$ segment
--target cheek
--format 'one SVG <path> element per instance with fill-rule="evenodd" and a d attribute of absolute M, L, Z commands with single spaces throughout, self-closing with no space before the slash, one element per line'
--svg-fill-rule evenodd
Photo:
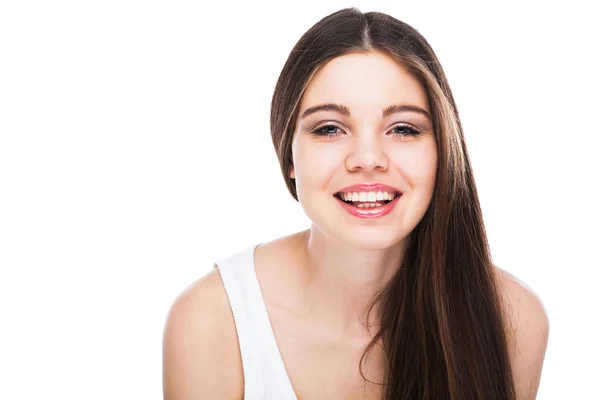
<path fill-rule="evenodd" d="M 437 166 L 437 152 L 434 143 L 419 143 L 419 146 L 415 146 L 411 148 L 405 148 L 395 153 L 395 158 L 394 163 L 401 172 L 411 189 L 420 191 L 425 194 L 432 193 L 435 182 Z"/>
<path fill-rule="evenodd" d="M 342 153 L 338 146 L 314 144 L 310 146 L 298 146 L 294 155 L 294 167 L 296 178 L 297 192 L 317 190 L 321 191 L 331 189 L 328 187 L 330 180 L 334 175 L 340 164 L 343 160 L 339 157 Z"/>

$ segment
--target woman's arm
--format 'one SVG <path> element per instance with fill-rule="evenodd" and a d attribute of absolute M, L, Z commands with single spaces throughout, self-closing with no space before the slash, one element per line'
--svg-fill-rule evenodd
<path fill-rule="evenodd" d="M 165 400 L 192 400 L 213 399 L 236 400 L 243 399 L 243 377 L 235 327 L 224 288 L 218 270 L 213 270 L 186 289 L 175 301 L 171 307 L 164 329 L 163 346 L 163 394 Z"/>
<path fill-rule="evenodd" d="M 498 268 L 501 278 L 503 299 L 508 307 L 509 314 L 508 318 L 510 354 L 517 395 L 517 400 L 535 400 L 540 382 L 543 363 L 547 347 L 549 335 L 549 321 L 547 313 L 540 299 L 534 291 L 515 277 L 507 272 Z"/>

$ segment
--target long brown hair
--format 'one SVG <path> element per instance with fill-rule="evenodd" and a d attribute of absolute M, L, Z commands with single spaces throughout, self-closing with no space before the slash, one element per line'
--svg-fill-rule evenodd
<path fill-rule="evenodd" d="M 373 301 L 369 313 L 377 304 L 381 326 L 361 358 L 360 367 L 366 354 L 381 339 L 386 361 L 382 393 L 385 400 L 414 399 L 462 399 L 512 400 L 516 398 L 507 342 L 509 336 L 503 322 L 504 311 L 489 248 L 473 174 L 457 109 L 448 83 L 439 61 L 425 38 L 412 27 L 386 14 L 375 12 L 364 13 L 353 7 L 336 12 L 320 20 L 303 35 L 292 49 L 277 81 L 272 100 L 270 121 L 272 138 L 286 184 L 293 198 L 298 201 L 294 180 L 288 177 L 292 163 L 291 146 L 300 100 L 314 73 L 327 62 L 338 56 L 352 52 L 381 51 L 397 61 L 420 81 L 428 95 L 438 153 L 436 181 L 431 203 L 422 219 L 407 238 L 402 266 Z"/>

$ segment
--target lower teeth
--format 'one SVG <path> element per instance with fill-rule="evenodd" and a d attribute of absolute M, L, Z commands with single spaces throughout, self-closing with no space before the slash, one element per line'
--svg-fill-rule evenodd
<path fill-rule="evenodd" d="M 388 203 L 376 202 L 369 202 L 363 203 L 357 202 L 353 202 L 349 204 L 359 208 L 373 208 L 381 206 Z"/>

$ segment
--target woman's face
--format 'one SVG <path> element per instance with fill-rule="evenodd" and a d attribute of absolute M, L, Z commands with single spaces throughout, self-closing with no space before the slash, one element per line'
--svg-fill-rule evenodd
<path fill-rule="evenodd" d="M 340 56 L 328 62 L 314 75 L 301 100 L 292 143 L 293 167 L 289 176 L 295 179 L 299 202 L 315 227 L 327 236 L 357 248 L 368 249 L 384 249 L 399 243 L 410 233 L 422 218 L 430 203 L 436 178 L 437 154 L 427 95 L 419 81 L 393 60 L 382 53 L 353 53 Z M 335 196 L 350 185 L 361 184 L 379 183 L 387 185 L 402 193 L 387 206 L 373 197 L 351 197 L 350 200 L 370 201 L 380 204 L 377 208 L 363 208 L 364 204 L 347 205 Z M 310 108 L 326 104 L 340 105 L 342 111 L 331 108 L 305 113 Z M 411 106 L 424 112 L 391 109 L 390 106 Z M 369 192 L 373 190 L 347 189 L 346 193 Z M 372 213 L 369 217 L 359 216 L 368 212 Z"/>

